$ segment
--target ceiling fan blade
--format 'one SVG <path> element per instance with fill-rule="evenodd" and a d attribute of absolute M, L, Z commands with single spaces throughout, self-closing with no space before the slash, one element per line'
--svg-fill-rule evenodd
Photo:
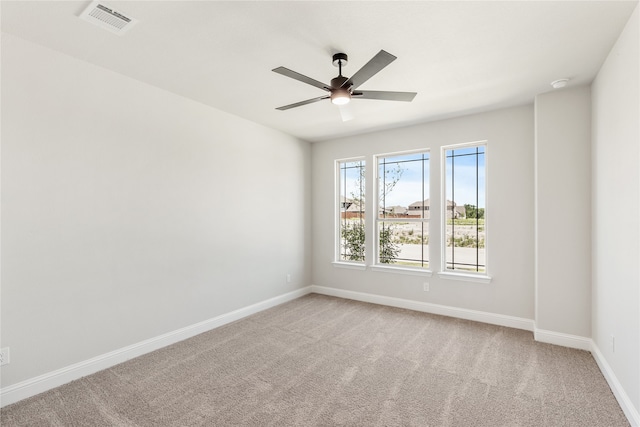
<path fill-rule="evenodd" d="M 381 50 L 367 63 L 341 86 L 344 87 L 352 83 L 352 88 L 355 89 L 372 77 L 396 59 L 395 56 L 383 50 Z"/>
<path fill-rule="evenodd" d="M 311 78 L 291 70 L 284 67 L 279 67 L 272 70 L 272 71 L 280 74 L 308 84 L 317 87 L 326 91 L 330 91 L 330 86 Z"/>
<path fill-rule="evenodd" d="M 352 94 L 352 97 L 360 99 L 370 99 L 383 100 L 398 101 L 411 102 L 418 93 L 412 92 L 403 92 L 381 91 L 357 91 Z"/>
<path fill-rule="evenodd" d="M 330 98 L 330 95 L 325 95 L 327 96 L 323 96 L 315 98 L 310 99 L 292 104 L 291 104 L 276 108 L 277 110 L 281 110 L 282 111 L 301 106 L 317 102 L 326 99 Z"/>

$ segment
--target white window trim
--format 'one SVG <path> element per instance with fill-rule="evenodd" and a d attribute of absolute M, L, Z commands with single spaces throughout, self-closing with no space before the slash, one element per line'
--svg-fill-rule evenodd
<path fill-rule="evenodd" d="M 365 249 L 365 260 L 361 262 L 340 260 L 341 253 L 340 214 L 341 203 L 340 196 L 340 164 L 347 162 L 365 161 L 365 174 L 366 176 L 367 161 L 365 156 L 358 156 L 349 158 L 337 159 L 334 162 L 334 215 L 334 259 L 333 264 L 338 267 L 359 269 L 364 270 L 366 267 L 367 254 Z M 367 228 L 366 208 L 365 209 L 365 231 Z M 366 188 L 365 190 L 365 202 L 366 200 Z M 365 235 L 365 243 L 366 241 L 366 233 Z"/>
<path fill-rule="evenodd" d="M 483 283 L 489 283 L 492 281 L 492 277 L 487 275 L 483 273 L 466 273 L 451 271 L 447 271 L 445 272 L 438 272 L 438 276 L 443 279 L 461 281 Z"/>
<path fill-rule="evenodd" d="M 343 261 L 333 261 L 332 263 L 334 267 L 341 268 L 349 269 L 362 270 L 366 270 L 368 266 L 364 263 L 355 262 Z"/>
<path fill-rule="evenodd" d="M 434 271 L 427 269 L 423 269 L 418 267 L 414 268 L 403 266 L 399 266 L 379 264 L 369 266 L 369 270 L 373 271 L 387 273 L 399 274 L 416 276 L 431 277 Z"/>
<path fill-rule="evenodd" d="M 440 211 L 441 219 L 441 261 L 439 277 L 446 279 L 487 283 L 491 282 L 491 277 L 489 274 L 489 241 L 490 235 L 487 222 L 489 207 L 488 176 L 489 165 L 488 145 L 488 140 L 480 140 L 470 142 L 441 146 L 440 154 L 441 158 L 440 178 L 441 184 L 441 207 Z M 462 272 L 449 270 L 446 269 L 446 186 L 446 151 L 452 149 L 460 149 L 478 146 L 483 144 L 485 148 L 485 184 L 484 188 L 485 200 L 485 273 Z"/>
<path fill-rule="evenodd" d="M 377 154 L 373 156 L 374 174 L 374 187 L 373 210 L 375 217 L 373 218 L 374 226 L 374 239 L 373 243 L 374 249 L 374 256 L 373 261 L 370 265 L 372 271 L 379 271 L 387 273 L 392 273 L 394 272 L 402 274 L 419 275 L 430 277 L 432 274 L 431 265 L 432 253 L 430 245 L 427 257 L 429 264 L 429 268 L 398 266 L 379 263 L 379 222 L 378 213 L 380 208 L 379 193 L 379 170 L 378 163 L 380 158 L 403 155 L 429 153 L 429 170 L 431 171 L 431 148 L 413 149 L 412 150 Z M 427 223 L 429 227 L 429 234 L 431 234 L 431 219 L 427 220 L 423 218 L 406 218 L 403 222 Z M 428 194 L 431 195 L 431 188 L 428 188 Z M 431 180 L 429 176 L 429 187 L 431 187 Z"/>

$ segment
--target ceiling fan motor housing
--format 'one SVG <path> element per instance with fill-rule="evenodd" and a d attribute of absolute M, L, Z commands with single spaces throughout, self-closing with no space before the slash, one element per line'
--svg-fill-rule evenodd
<path fill-rule="evenodd" d="M 331 87 L 332 89 L 341 88 L 343 85 L 348 79 L 348 77 L 341 76 L 337 76 L 331 80 Z"/>
<path fill-rule="evenodd" d="M 333 55 L 332 64 L 337 67 L 340 66 L 338 65 L 343 66 L 347 65 L 348 61 L 348 57 L 347 54 L 343 53 L 337 53 Z"/>

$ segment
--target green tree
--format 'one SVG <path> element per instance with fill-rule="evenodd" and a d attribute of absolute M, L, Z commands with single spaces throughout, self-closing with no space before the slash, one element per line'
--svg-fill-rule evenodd
<path fill-rule="evenodd" d="M 397 257 L 400 250 L 398 244 L 392 241 L 392 226 L 385 226 L 380 230 L 379 239 L 379 254 L 380 262 L 389 264 L 393 262 Z"/>
<path fill-rule="evenodd" d="M 470 204 L 466 204 L 464 205 L 465 209 L 465 214 L 466 218 L 475 218 L 476 216 L 477 210 L 475 206 L 475 205 Z"/>
<path fill-rule="evenodd" d="M 364 222 L 360 221 L 353 221 L 342 226 L 341 233 L 343 240 L 344 255 L 346 260 L 353 261 L 364 261 L 365 249 L 365 229 Z M 399 247 L 392 239 L 392 226 L 385 226 L 380 232 L 379 241 L 380 263 L 391 263 L 396 259 L 399 252 Z"/>
<path fill-rule="evenodd" d="M 384 175 L 384 179 L 382 181 L 382 175 L 379 179 L 383 182 L 379 182 L 380 186 L 379 203 L 380 207 L 386 205 L 385 200 L 386 196 L 391 192 L 400 180 L 405 170 L 400 165 L 400 163 L 396 163 L 394 168 L 385 169 Z"/>
<path fill-rule="evenodd" d="M 465 209 L 465 212 L 466 218 L 475 218 L 480 219 L 484 218 L 484 208 L 481 208 L 477 209 L 475 205 L 470 204 L 466 204 L 464 205 Z"/>
<path fill-rule="evenodd" d="M 365 249 L 365 229 L 363 221 L 354 221 L 343 224 L 341 230 L 341 236 L 343 240 L 343 247 L 346 260 L 353 261 L 364 261 Z"/>
<path fill-rule="evenodd" d="M 360 220 L 358 221 L 344 222 L 341 225 L 341 236 L 343 240 L 343 248 L 346 260 L 355 261 L 364 261 L 365 257 L 365 232 L 364 221 Z M 392 229 L 389 225 L 381 230 L 379 238 L 380 263 L 392 263 L 400 252 L 399 245 L 392 240 Z M 380 206 L 382 206 L 385 196 L 391 192 L 402 176 L 404 170 L 398 162 L 395 168 L 387 170 L 385 174 L 385 183 L 380 192 L 379 197 Z M 360 212 L 364 212 L 365 200 L 363 191 L 357 194 L 351 192 L 351 200 Z M 364 173 L 364 168 L 361 168 L 356 187 L 363 190 L 365 178 Z"/>

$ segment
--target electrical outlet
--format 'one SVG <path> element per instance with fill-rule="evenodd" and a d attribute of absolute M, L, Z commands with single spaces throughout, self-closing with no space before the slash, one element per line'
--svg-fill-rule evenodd
<path fill-rule="evenodd" d="M 423 285 L 423 289 L 425 292 L 429 292 L 430 288 L 430 286 L 429 282 L 424 282 Z"/>
<path fill-rule="evenodd" d="M 0 366 L 6 365 L 10 363 L 10 358 L 9 347 L 4 348 L 0 349 Z"/>
<path fill-rule="evenodd" d="M 291 274 L 287 274 L 286 277 L 286 281 L 287 283 L 291 283 Z"/>
<path fill-rule="evenodd" d="M 615 353 L 615 336 L 612 335 L 611 338 L 611 348 L 613 353 Z"/>

